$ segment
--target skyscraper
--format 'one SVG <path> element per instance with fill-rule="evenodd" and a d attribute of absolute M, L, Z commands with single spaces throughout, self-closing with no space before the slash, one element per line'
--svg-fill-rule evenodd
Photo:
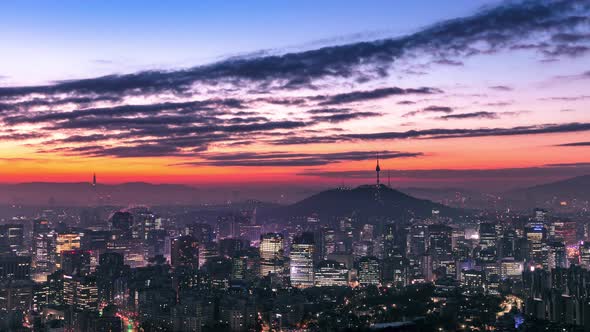
<path fill-rule="evenodd" d="M 319 287 L 330 286 L 344 286 L 348 285 L 348 270 L 344 264 L 342 263 L 331 260 L 324 260 L 318 264 L 315 274 L 315 286 Z"/>
<path fill-rule="evenodd" d="M 371 256 L 361 258 L 358 263 L 358 280 L 359 284 L 363 286 L 374 285 L 380 285 L 380 261 L 375 257 Z"/>
<path fill-rule="evenodd" d="M 125 212 L 119 211 L 114 213 L 110 219 L 111 229 L 117 234 L 113 234 L 119 239 L 127 240 L 132 238 L 133 217 L 130 212 Z"/>
<path fill-rule="evenodd" d="M 68 231 L 64 232 L 57 233 L 56 242 L 56 246 L 55 253 L 57 257 L 56 261 L 58 262 L 58 267 L 61 267 L 61 253 L 65 251 L 76 250 L 81 248 L 81 239 L 83 234 L 76 231 Z"/>
<path fill-rule="evenodd" d="M 431 252 L 435 257 L 436 259 L 440 259 L 452 252 L 452 228 L 448 226 L 439 224 L 438 224 L 428 226 L 429 248 Z"/>
<path fill-rule="evenodd" d="M 260 272 L 261 276 L 265 276 L 271 273 L 279 274 L 283 268 L 283 235 L 276 233 L 268 233 L 261 236 L 259 251 L 260 249 Z"/>
<path fill-rule="evenodd" d="M 190 235 L 186 235 L 172 240 L 172 244 L 171 263 L 173 267 L 187 266 L 192 268 L 197 269 L 199 264 L 199 246 L 196 240 Z"/>
<path fill-rule="evenodd" d="M 20 254 L 24 251 L 24 226 L 21 224 L 5 224 L 0 226 L 0 253 L 3 252 L 8 253 L 8 252 Z"/>
<path fill-rule="evenodd" d="M 299 236 L 294 238 L 290 253 L 290 272 L 291 284 L 295 287 L 303 288 L 308 287 L 312 287 L 314 284 L 314 252 L 315 248 L 314 235 L 313 233 L 306 232 Z"/>

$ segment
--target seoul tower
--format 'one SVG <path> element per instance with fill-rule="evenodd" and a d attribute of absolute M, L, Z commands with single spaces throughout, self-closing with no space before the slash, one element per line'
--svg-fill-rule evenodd
<path fill-rule="evenodd" d="M 379 157 L 377 156 L 376 172 L 377 178 L 377 188 L 379 188 L 380 184 L 380 171 L 381 171 L 379 163 Z"/>

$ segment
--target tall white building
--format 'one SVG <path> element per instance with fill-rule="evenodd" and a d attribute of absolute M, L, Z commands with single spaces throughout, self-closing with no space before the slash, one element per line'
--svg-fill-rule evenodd
<path fill-rule="evenodd" d="M 314 286 L 314 259 L 315 245 L 313 233 L 303 233 L 302 235 L 294 238 L 290 253 L 290 274 L 291 284 L 295 287 L 303 288 Z"/>

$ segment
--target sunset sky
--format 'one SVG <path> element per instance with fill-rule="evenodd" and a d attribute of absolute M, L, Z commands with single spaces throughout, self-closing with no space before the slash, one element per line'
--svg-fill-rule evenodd
<path fill-rule="evenodd" d="M 396 186 L 472 187 L 489 185 L 495 189 L 547 182 L 590 172 L 590 1 L 373 1 L 369 2 L 317 1 L 196 2 L 132 1 L 96 1 L 17 1 L 0 3 L 0 183 L 41 181 L 76 182 L 89 181 L 95 171 L 103 183 L 141 181 L 157 183 L 214 184 L 354 184 L 373 181 L 375 161 L 379 155 L 383 179 L 389 173 Z"/>

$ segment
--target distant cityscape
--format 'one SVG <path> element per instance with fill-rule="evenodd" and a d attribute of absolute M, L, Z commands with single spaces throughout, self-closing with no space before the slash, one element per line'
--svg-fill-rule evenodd
<path fill-rule="evenodd" d="M 0 2 L 0 332 L 590 332 L 590 0 L 320 0 L 201 0 L 22 0 Z"/>
<path fill-rule="evenodd" d="M 380 182 L 380 167 L 377 163 L 375 184 L 352 188 L 340 188 L 308 198 L 302 202 L 319 201 L 318 211 L 279 217 L 261 217 L 269 207 L 257 201 L 230 204 L 223 209 L 195 210 L 189 206 L 133 206 L 122 208 L 89 204 L 85 207 L 36 207 L 2 220 L 0 227 L 0 330 L 21 331 L 339 331 L 381 330 L 386 331 L 518 331 L 529 328 L 578 332 L 590 328 L 590 214 L 587 207 L 558 213 L 539 208 L 511 211 L 458 209 L 412 198 Z M 374 205 L 368 213 L 357 207 L 343 215 L 337 211 L 349 211 L 344 196 L 354 192 L 356 201 Z M 398 204 L 405 213 L 389 216 L 378 208 Z M 430 210 L 424 215 L 414 201 L 427 203 Z M 323 210 L 331 203 L 342 208 L 335 210 Z M 96 187 L 98 178 L 94 175 L 89 187 Z M 324 202 L 326 194 L 337 201 Z"/>

